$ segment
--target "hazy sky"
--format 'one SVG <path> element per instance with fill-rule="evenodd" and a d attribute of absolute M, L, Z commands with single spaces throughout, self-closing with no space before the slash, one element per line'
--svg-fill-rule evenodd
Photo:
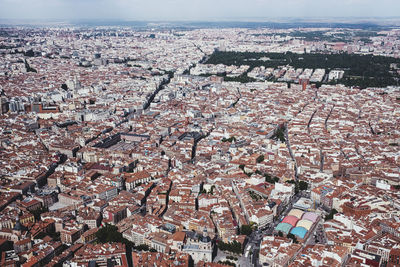
<path fill-rule="evenodd" d="M 0 0 L 0 19 L 112 19 L 135 20 L 221 20 L 286 17 L 358 17 L 381 16 L 400 16 L 400 0 Z"/>

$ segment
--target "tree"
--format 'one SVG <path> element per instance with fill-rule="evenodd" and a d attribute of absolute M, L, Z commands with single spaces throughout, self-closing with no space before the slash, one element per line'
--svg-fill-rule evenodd
<path fill-rule="evenodd" d="M 250 225 L 252 229 L 257 229 L 258 227 L 257 223 L 253 221 L 250 221 Z"/>
<path fill-rule="evenodd" d="M 333 219 L 333 216 L 339 212 L 335 209 L 332 209 L 329 214 L 325 216 L 325 220 L 329 220 Z"/>
<path fill-rule="evenodd" d="M 103 243 L 118 242 L 122 242 L 124 241 L 121 233 L 119 231 L 118 233 L 118 228 L 115 226 L 110 224 L 106 224 L 105 226 L 100 228 L 96 233 L 96 237 L 98 241 L 98 242 Z"/>
<path fill-rule="evenodd" d="M 226 261 L 218 261 L 219 264 L 227 265 L 235 267 L 237 265 L 228 260 L 224 260 Z"/>
<path fill-rule="evenodd" d="M 242 244 L 235 240 L 233 242 L 229 243 L 224 243 L 223 241 L 219 241 L 218 243 L 218 247 L 220 250 L 229 251 L 237 254 L 241 254 L 242 252 Z"/>
<path fill-rule="evenodd" d="M 285 136 L 285 131 L 286 129 L 284 125 L 282 125 L 278 127 L 275 131 L 272 137 L 270 138 L 277 141 L 278 141 L 278 140 L 283 143 L 286 141 Z"/>
<path fill-rule="evenodd" d="M 37 221 L 41 220 L 41 214 L 47 212 L 48 212 L 48 208 L 45 207 L 41 207 L 37 209 L 30 212 L 34 215 L 36 221 Z"/>
<path fill-rule="evenodd" d="M 308 186 L 308 183 L 304 181 L 300 181 L 299 184 L 299 190 L 303 191 L 306 190 L 307 190 Z"/>
<path fill-rule="evenodd" d="M 215 187 L 215 185 L 212 185 L 209 192 L 212 196 L 213 195 Z"/>
<path fill-rule="evenodd" d="M 224 142 L 228 142 L 232 143 L 232 142 L 236 141 L 236 137 L 234 136 L 233 136 L 229 138 L 228 139 L 224 137 L 224 139 L 223 137 L 221 141 Z"/>
<path fill-rule="evenodd" d="M 31 49 L 25 52 L 24 53 L 25 56 L 30 57 L 34 57 L 34 51 Z"/>
<path fill-rule="evenodd" d="M 253 172 L 248 172 L 250 173 L 245 172 L 245 174 L 249 177 L 251 177 L 253 174 Z"/>
<path fill-rule="evenodd" d="M 265 181 L 271 184 L 275 184 L 275 183 L 279 182 L 280 179 L 279 178 L 275 176 L 276 177 L 273 177 L 269 174 L 268 173 L 264 173 Z"/>
<path fill-rule="evenodd" d="M 149 246 L 145 244 L 140 244 L 142 245 L 135 246 L 134 249 L 141 251 L 149 251 Z"/>
<path fill-rule="evenodd" d="M 256 161 L 258 162 L 256 163 L 260 163 L 264 161 L 264 155 L 259 155 L 261 156 L 257 157 Z"/>
<path fill-rule="evenodd" d="M 334 69 L 346 69 L 344 78 L 333 83 L 342 83 L 348 86 L 360 86 L 361 88 L 370 87 L 385 87 L 389 85 L 398 85 L 398 81 L 399 75 L 390 70 L 390 64 L 395 63 L 400 63 L 400 60 L 396 58 L 371 55 L 360 55 L 344 53 L 328 54 L 307 53 L 302 55 L 293 53 L 264 53 L 242 52 L 231 52 L 215 51 L 204 64 L 214 64 L 235 65 L 237 66 L 246 65 L 250 66 L 249 72 L 256 67 L 263 66 L 267 68 L 278 68 L 283 65 L 289 65 L 295 68 L 309 68 L 314 69 L 321 68 L 327 71 Z M 333 41 L 348 40 L 342 36 L 326 36 L 322 33 L 318 31 L 316 32 L 306 33 L 302 32 L 290 33 L 290 36 L 294 36 L 306 40 L 324 40 Z M 242 82 L 247 82 L 252 81 L 245 73 L 237 77 L 224 77 L 225 81 L 232 80 Z M 263 56 L 272 59 L 268 61 L 260 60 Z M 371 41 L 368 36 L 364 41 Z"/>
<path fill-rule="evenodd" d="M 294 243 L 298 243 L 296 236 L 290 233 L 287 235 L 287 239 L 288 238 L 292 239 Z"/>
<path fill-rule="evenodd" d="M 26 58 L 24 62 L 26 69 L 26 71 L 29 72 L 33 72 L 37 73 L 37 70 L 31 67 L 27 61 Z"/>
<path fill-rule="evenodd" d="M 279 237 L 283 237 L 283 233 L 280 231 L 279 230 L 278 235 Z"/>
<path fill-rule="evenodd" d="M 228 81 L 235 82 L 246 83 L 258 81 L 256 79 L 249 77 L 248 77 L 246 73 L 244 73 L 239 76 L 235 77 L 230 77 L 226 76 L 224 77 L 224 81 L 230 82 Z"/>
<path fill-rule="evenodd" d="M 292 184 L 295 184 L 295 193 L 296 195 L 299 191 L 303 191 L 308 189 L 308 183 L 304 181 L 297 181 L 293 180 L 289 180 L 285 182 Z"/>
<path fill-rule="evenodd" d="M 240 229 L 240 234 L 246 235 L 248 236 L 252 233 L 252 229 L 250 225 L 242 225 Z"/>

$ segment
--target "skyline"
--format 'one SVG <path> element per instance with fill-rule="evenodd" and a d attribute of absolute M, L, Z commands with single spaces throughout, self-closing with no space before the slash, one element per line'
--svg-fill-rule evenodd
<path fill-rule="evenodd" d="M 397 17 L 400 9 L 400 2 L 392 0 L 381 0 L 378 7 L 375 0 L 339 0 L 334 2 L 310 0 L 283 0 L 278 2 L 269 0 L 234 1 L 222 0 L 213 1 L 209 0 L 202 1 L 196 0 L 192 1 L 174 0 L 161 1 L 157 0 L 144 1 L 130 0 L 85 0 L 81 1 L 73 0 L 35 0 L 0 0 L 0 18 L 4 20 L 127 20 L 150 21 L 227 21 L 231 20 L 244 21 L 263 21 L 284 18 L 321 18 L 325 19 L 340 18 L 346 19 L 353 18 L 363 19 L 385 17 Z"/>

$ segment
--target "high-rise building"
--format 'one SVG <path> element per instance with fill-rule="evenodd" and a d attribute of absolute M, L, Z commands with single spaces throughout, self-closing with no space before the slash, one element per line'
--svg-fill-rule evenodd
<path fill-rule="evenodd" d="M 9 102 L 6 97 L 2 96 L 1 95 L 0 102 L 0 114 L 3 114 L 8 112 L 9 108 Z"/>

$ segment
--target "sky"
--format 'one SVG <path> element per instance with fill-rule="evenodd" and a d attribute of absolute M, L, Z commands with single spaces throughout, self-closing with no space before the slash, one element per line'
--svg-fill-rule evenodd
<path fill-rule="evenodd" d="M 321 17 L 383 17 L 400 16 L 400 0 L 0 0 L 0 19 L 24 19 L 89 20 L 93 19 L 116 20 L 141 20 L 164 21 L 178 21 L 182 20 L 193 21 L 256 20 L 283 17 L 304 17 L 308 18 Z"/>

